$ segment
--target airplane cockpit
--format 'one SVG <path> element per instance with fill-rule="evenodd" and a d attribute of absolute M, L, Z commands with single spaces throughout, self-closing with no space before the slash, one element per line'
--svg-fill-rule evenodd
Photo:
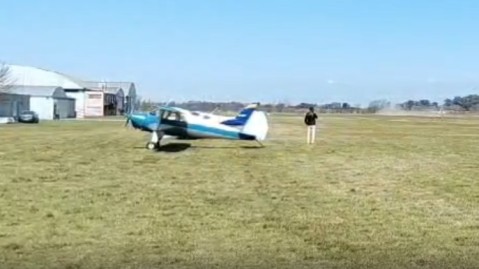
<path fill-rule="evenodd" d="M 181 121 L 185 121 L 184 116 L 179 112 L 178 111 L 162 110 L 160 113 L 160 119 L 163 120 Z"/>

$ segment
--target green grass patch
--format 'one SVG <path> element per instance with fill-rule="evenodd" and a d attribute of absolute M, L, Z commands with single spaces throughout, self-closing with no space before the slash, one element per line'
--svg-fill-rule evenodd
<path fill-rule="evenodd" d="M 358 116 L 321 116 L 316 145 L 306 145 L 306 132 L 301 117 L 273 115 L 271 119 L 270 136 L 265 148 L 248 148 L 256 143 L 218 140 L 174 141 L 169 143 L 189 143 L 176 152 L 150 152 L 144 148 L 149 135 L 123 127 L 123 122 L 98 122 L 77 121 L 43 122 L 38 125 L 0 125 L 0 263 L 2 268 L 385 268 L 479 268 L 479 119 L 458 118 L 454 119 Z"/>

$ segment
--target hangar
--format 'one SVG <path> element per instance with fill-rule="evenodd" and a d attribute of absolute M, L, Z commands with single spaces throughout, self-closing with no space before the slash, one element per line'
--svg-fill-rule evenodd
<path fill-rule="evenodd" d="M 50 88 L 52 97 L 55 92 L 53 89 L 62 88 L 66 96 L 75 99 L 74 105 L 75 115 L 76 118 L 92 117 L 99 117 L 109 115 L 120 115 L 127 111 L 126 108 L 131 107 L 136 97 L 136 91 L 135 84 L 131 82 L 107 82 L 85 81 L 62 73 L 35 67 L 19 65 L 8 65 L 9 73 L 13 86 L 29 88 L 28 95 L 34 95 L 40 99 L 40 96 L 46 97 L 47 92 L 44 91 L 35 95 L 32 91 Z M 57 103 L 57 110 L 60 106 L 58 104 L 65 106 L 71 106 L 71 99 L 67 102 L 65 98 L 57 95 L 57 100 L 64 100 Z M 61 111 L 68 111 L 70 108 L 65 108 Z M 70 111 L 61 115 L 70 115 Z M 47 110 L 45 107 L 45 114 Z"/>
<path fill-rule="evenodd" d="M 134 83 L 130 82 L 101 81 L 100 81 L 86 81 L 82 83 L 86 88 L 91 89 L 97 92 L 102 92 L 103 106 L 103 115 L 121 115 L 125 113 L 130 111 L 129 107 L 133 107 L 132 103 L 136 100 L 136 88 Z"/>
<path fill-rule="evenodd" d="M 30 97 L 28 96 L 10 93 L 11 92 L 0 92 L 0 122 L 11 122 L 18 117 L 21 111 L 29 109 L 29 103 Z"/>
<path fill-rule="evenodd" d="M 9 92 L 15 94 L 29 97 L 29 110 L 36 112 L 41 120 L 51 120 L 57 118 L 61 119 L 64 118 L 75 118 L 75 99 L 68 97 L 62 87 L 40 86 L 13 86 L 9 88 Z"/>

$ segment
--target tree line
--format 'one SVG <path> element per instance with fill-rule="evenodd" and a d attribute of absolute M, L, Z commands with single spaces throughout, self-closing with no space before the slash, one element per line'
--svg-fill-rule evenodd
<path fill-rule="evenodd" d="M 385 99 L 374 100 L 364 107 L 356 104 L 354 105 L 347 102 L 335 102 L 323 104 L 311 103 L 302 102 L 294 105 L 286 103 L 264 103 L 260 104 L 261 109 L 271 113 L 297 112 L 306 110 L 310 107 L 314 107 L 319 113 L 375 113 L 379 111 L 386 110 L 417 111 L 479 111 L 479 95 L 474 94 L 463 96 L 458 96 L 445 100 L 441 103 L 425 99 L 415 100 L 408 100 L 401 103 L 395 104 Z M 239 102 L 219 102 L 197 101 L 190 101 L 186 102 L 172 102 L 167 105 L 180 107 L 185 109 L 209 112 L 216 111 L 239 111 L 247 104 Z M 155 110 L 158 106 L 165 105 L 165 103 L 160 103 L 149 100 L 145 100 L 137 99 L 136 104 L 136 110 L 147 111 Z"/>

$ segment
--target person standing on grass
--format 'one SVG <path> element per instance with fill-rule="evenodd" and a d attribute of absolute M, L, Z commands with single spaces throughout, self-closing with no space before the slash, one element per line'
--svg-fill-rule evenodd
<path fill-rule="evenodd" d="M 314 108 L 312 107 L 310 107 L 308 112 L 306 114 L 304 120 L 304 122 L 307 126 L 307 143 L 310 144 L 314 144 L 315 140 L 316 128 L 316 121 L 318 117 L 316 113 L 314 112 Z"/>

